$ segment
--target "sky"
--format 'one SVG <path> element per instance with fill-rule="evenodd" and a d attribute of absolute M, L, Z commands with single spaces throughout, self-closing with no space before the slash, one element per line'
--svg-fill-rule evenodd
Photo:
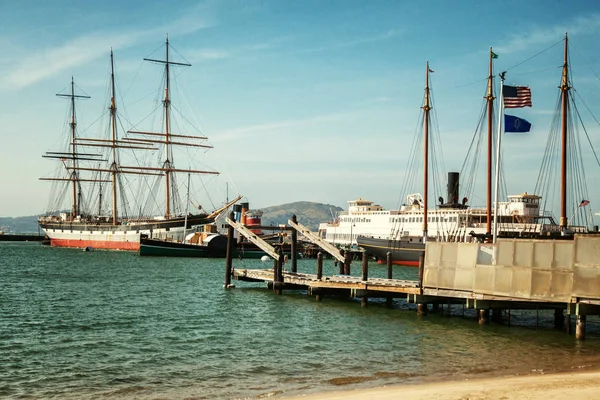
<path fill-rule="evenodd" d="M 173 59 L 193 64 L 176 72 L 179 105 L 215 148 L 198 154 L 202 165 L 221 173 L 212 189 L 215 204 L 241 193 L 254 209 L 298 201 L 320 202 L 347 208 L 347 201 L 363 197 L 390 209 L 397 206 L 403 180 L 423 98 L 426 60 L 432 70 L 431 85 L 445 171 L 459 171 L 477 124 L 486 87 L 490 46 L 497 55 L 494 72 L 507 70 L 507 83 L 531 86 L 534 107 L 513 112 L 532 123 L 532 132 L 502 138 L 506 188 L 511 194 L 534 191 L 560 83 L 564 33 L 569 32 L 572 71 L 578 96 L 585 102 L 580 108 L 591 142 L 600 150 L 600 130 L 593 114 L 600 114 L 600 7 L 595 1 L 509 0 L 492 2 L 431 0 L 427 2 L 331 0 L 224 0 L 161 2 L 153 0 L 87 2 L 77 1 L 0 1 L 4 27 L 0 32 L 0 123 L 1 217 L 41 214 L 48 203 L 49 183 L 37 180 L 54 167 L 40 156 L 64 141 L 68 103 L 54 94 L 65 92 L 73 76 L 79 92 L 92 98 L 77 103 L 79 128 L 92 132 L 100 115 L 106 111 L 110 48 L 114 50 L 121 107 L 134 127 L 143 127 L 159 73 L 156 66 L 143 62 L 143 57 L 160 57 L 167 33 L 174 50 Z M 582 156 L 591 165 L 586 169 L 591 210 L 600 211 L 600 185 L 593 185 L 599 167 L 591 155 Z M 482 181 L 473 202 L 484 204 Z"/>

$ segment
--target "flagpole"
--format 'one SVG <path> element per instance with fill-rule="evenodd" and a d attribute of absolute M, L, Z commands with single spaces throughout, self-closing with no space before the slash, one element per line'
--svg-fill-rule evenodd
<path fill-rule="evenodd" d="M 504 105 L 503 86 L 506 72 L 502 72 L 500 75 L 499 109 L 498 120 L 498 130 L 497 135 L 496 156 L 495 175 L 494 190 L 494 213 L 493 236 L 493 244 L 496 245 L 498 232 L 498 211 L 499 183 L 500 161 L 500 151 L 502 132 L 502 120 L 504 109 Z M 492 260 L 494 265 L 496 262 L 497 251 L 495 245 Z"/>

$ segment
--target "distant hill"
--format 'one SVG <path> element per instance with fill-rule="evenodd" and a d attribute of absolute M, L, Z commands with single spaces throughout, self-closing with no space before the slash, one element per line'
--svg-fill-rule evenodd
<path fill-rule="evenodd" d="M 25 216 L 23 217 L 0 217 L 0 231 L 3 231 L 5 233 L 38 233 L 38 216 Z"/>
<path fill-rule="evenodd" d="M 262 222 L 263 225 L 273 225 L 286 224 L 294 213 L 297 217 L 299 222 L 314 231 L 317 230 L 319 223 L 330 221 L 343 208 L 327 204 L 304 201 L 262 208 L 263 213 Z M 22 217 L 0 217 L 0 231 L 7 233 L 38 233 L 38 226 L 37 222 L 38 216 L 26 216 Z"/>
<path fill-rule="evenodd" d="M 287 224 L 287 222 L 295 213 L 299 223 L 308 227 L 313 231 L 317 230 L 320 223 L 331 221 L 343 208 L 327 204 L 304 201 L 297 202 L 263 208 L 260 209 L 263 211 L 262 225 L 272 225 Z"/>

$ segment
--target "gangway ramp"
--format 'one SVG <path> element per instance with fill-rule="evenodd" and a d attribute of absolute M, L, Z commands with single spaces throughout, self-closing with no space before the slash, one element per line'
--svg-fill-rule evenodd
<path fill-rule="evenodd" d="M 275 248 L 265 241 L 260 238 L 254 233 L 251 231 L 244 225 L 238 222 L 234 221 L 227 217 L 226 220 L 227 223 L 235 228 L 239 233 L 245 237 L 251 242 L 256 245 L 262 250 L 274 259 L 279 260 L 280 256 L 275 249 Z"/>
<path fill-rule="evenodd" d="M 319 237 L 318 234 L 313 232 L 308 228 L 292 220 L 288 220 L 288 224 L 291 226 L 303 235 L 311 242 L 317 245 L 334 257 L 334 258 L 343 263 L 345 262 L 345 257 L 341 254 L 340 250 L 328 242 Z"/>

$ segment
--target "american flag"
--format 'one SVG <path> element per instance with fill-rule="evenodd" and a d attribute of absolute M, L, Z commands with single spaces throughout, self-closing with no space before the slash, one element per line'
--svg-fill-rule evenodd
<path fill-rule="evenodd" d="M 513 108 L 532 107 L 531 95 L 530 87 L 521 86 L 503 86 L 504 108 Z"/>

